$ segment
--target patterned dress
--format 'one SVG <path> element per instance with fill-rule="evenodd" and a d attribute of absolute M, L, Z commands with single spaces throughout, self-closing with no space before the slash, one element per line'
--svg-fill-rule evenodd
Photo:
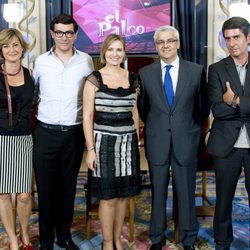
<path fill-rule="evenodd" d="M 136 75 L 132 73 L 129 73 L 129 79 L 130 87 L 126 89 L 120 87 L 116 89 L 112 89 L 103 83 L 101 75 L 99 71 L 94 71 L 87 79 L 92 83 L 99 88 L 95 97 L 95 114 L 94 131 L 95 145 L 97 160 L 96 164 L 97 164 L 96 170 L 92 172 L 91 187 L 91 191 L 92 195 L 101 199 L 109 199 L 119 197 L 127 197 L 136 195 L 140 193 L 140 164 L 138 143 L 138 139 L 132 115 L 132 110 L 136 101 L 136 89 L 138 86 L 138 79 Z"/>

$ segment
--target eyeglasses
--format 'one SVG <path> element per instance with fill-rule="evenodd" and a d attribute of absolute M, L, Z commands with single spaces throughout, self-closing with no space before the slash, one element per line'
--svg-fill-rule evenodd
<path fill-rule="evenodd" d="M 54 31 L 56 37 L 60 38 L 63 37 L 64 34 L 67 38 L 72 38 L 74 36 L 75 32 L 73 31 L 66 31 L 64 32 L 59 30 L 55 30 L 57 31 Z"/>
<path fill-rule="evenodd" d="M 156 44 L 162 46 L 166 44 L 169 45 L 167 44 L 171 45 L 180 40 L 176 39 L 168 39 L 166 40 L 158 40 L 157 39 Z"/>

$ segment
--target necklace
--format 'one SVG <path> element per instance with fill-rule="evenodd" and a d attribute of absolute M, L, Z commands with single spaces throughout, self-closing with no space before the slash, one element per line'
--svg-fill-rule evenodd
<path fill-rule="evenodd" d="M 4 63 L 3 67 L 5 71 L 8 76 L 15 76 L 19 74 L 22 68 L 22 67 L 21 63 L 20 66 L 17 72 L 15 73 L 8 73 L 6 70 L 5 64 Z"/>

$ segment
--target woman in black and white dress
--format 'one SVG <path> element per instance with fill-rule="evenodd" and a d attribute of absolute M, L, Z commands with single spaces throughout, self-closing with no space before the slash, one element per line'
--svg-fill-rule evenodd
<path fill-rule="evenodd" d="M 136 102 L 137 98 L 137 92 L 139 81 L 137 75 L 122 68 L 121 65 L 125 58 L 125 44 L 122 38 L 114 34 L 110 34 L 105 40 L 102 45 L 101 52 L 101 62 L 105 64 L 103 68 L 94 72 L 88 76 L 85 84 L 83 98 L 83 122 L 87 148 L 87 152 L 86 161 L 88 168 L 92 170 L 91 187 L 91 194 L 100 199 L 99 212 L 103 237 L 103 249 L 107 250 L 115 249 L 122 250 L 121 233 L 127 206 L 127 197 L 133 196 L 140 193 L 140 165 L 138 144 L 139 132 L 139 119 Z"/>
<path fill-rule="evenodd" d="M 28 47 L 23 38 L 21 33 L 15 29 L 10 28 L 0 31 L 0 57 L 4 60 L 0 65 L 0 216 L 9 238 L 9 249 L 18 250 L 18 241 L 15 230 L 15 220 L 12 209 L 11 194 L 17 194 L 17 206 L 16 208 L 20 223 L 20 240 L 24 250 L 32 250 L 33 248 L 30 242 L 28 232 L 28 224 L 31 211 L 32 202 L 31 195 L 32 167 L 32 151 L 33 145 L 31 132 L 31 108 L 34 92 L 34 82 L 30 75 L 29 70 L 21 65 L 22 58 Z"/>

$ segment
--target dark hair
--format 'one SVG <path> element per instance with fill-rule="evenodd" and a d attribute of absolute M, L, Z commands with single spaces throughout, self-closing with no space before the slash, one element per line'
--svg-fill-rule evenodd
<path fill-rule="evenodd" d="M 105 39 L 101 46 L 100 56 L 100 60 L 101 64 L 105 64 L 106 63 L 105 54 L 107 51 L 110 45 L 115 41 L 120 41 L 122 43 L 124 51 L 125 53 L 125 42 L 123 38 L 118 35 L 112 33 L 108 35 Z M 123 59 L 123 63 L 125 60 L 125 56 Z"/>
<path fill-rule="evenodd" d="M 240 29 L 246 37 L 249 35 L 250 30 L 250 26 L 249 22 L 245 19 L 241 17 L 233 17 L 224 22 L 224 23 L 222 27 L 222 32 L 224 37 L 224 34 L 225 30 L 232 29 Z"/>
<path fill-rule="evenodd" d="M 74 32 L 77 32 L 78 30 L 78 25 L 75 20 L 74 20 L 72 16 L 65 14 L 61 13 L 63 14 L 60 14 L 54 18 L 51 22 L 50 27 L 50 28 L 53 32 L 55 28 L 55 24 L 61 23 L 62 24 L 73 24 L 74 28 Z"/>

